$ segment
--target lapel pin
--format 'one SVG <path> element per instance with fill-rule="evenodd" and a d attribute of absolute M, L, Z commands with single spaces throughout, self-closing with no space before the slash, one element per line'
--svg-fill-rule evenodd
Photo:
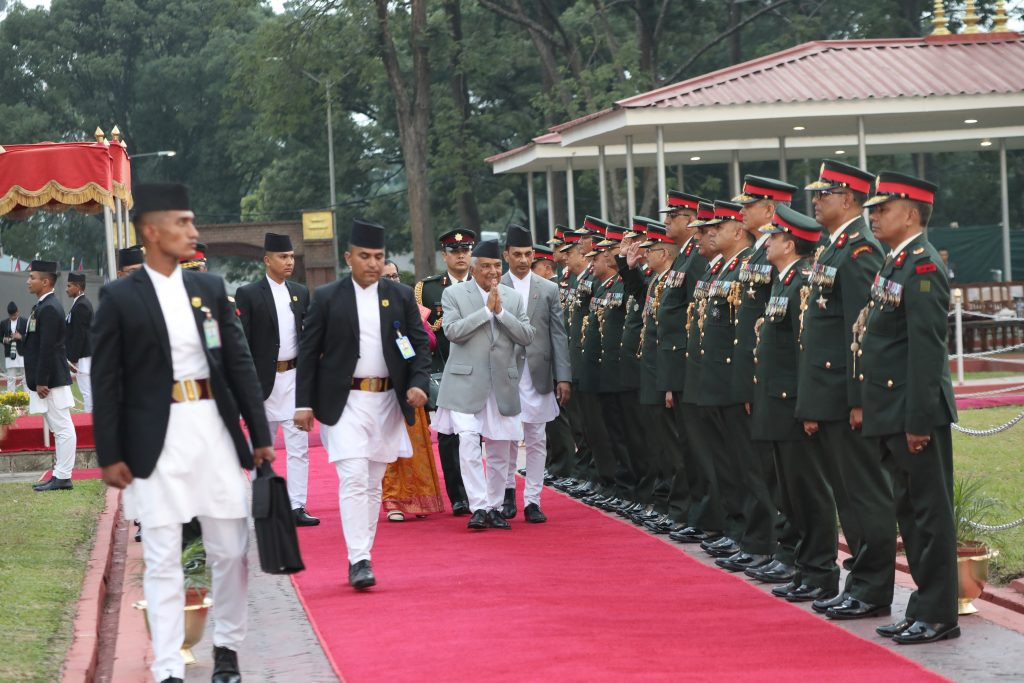
<path fill-rule="evenodd" d="M 390 303 L 388 299 L 382 299 L 381 302 L 382 307 L 386 308 L 389 307 Z"/>
<path fill-rule="evenodd" d="M 292 297 L 292 301 L 295 302 L 299 301 L 298 300 L 298 297 L 294 295 Z"/>
<path fill-rule="evenodd" d="M 191 305 L 195 308 L 199 308 L 202 306 L 202 302 L 200 297 L 192 297 L 191 300 Z"/>

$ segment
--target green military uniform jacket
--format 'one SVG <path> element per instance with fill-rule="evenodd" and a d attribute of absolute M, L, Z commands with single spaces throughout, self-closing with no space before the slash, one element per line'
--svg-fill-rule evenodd
<path fill-rule="evenodd" d="M 582 380 L 584 363 L 581 334 L 584 322 L 587 318 L 594 285 L 594 277 L 589 268 L 578 275 L 570 274 L 569 281 L 571 285 L 566 300 L 566 315 L 567 333 L 573 376 L 573 384 L 577 384 Z"/>
<path fill-rule="evenodd" d="M 850 409 L 862 405 L 859 383 L 847 362 L 852 341 L 852 328 L 862 308 L 867 304 L 871 284 L 881 264 L 881 247 L 870 232 L 862 218 L 858 217 L 844 229 L 834 242 L 819 248 L 808 281 L 810 288 L 804 313 L 797 410 L 797 416 L 802 420 L 825 421 L 848 420 Z"/>
<path fill-rule="evenodd" d="M 753 252 L 749 259 L 741 262 L 737 280 L 742 287 L 742 302 L 736 317 L 736 335 L 734 341 L 735 352 L 732 359 L 733 372 L 731 385 L 732 403 L 738 404 L 752 402 L 754 395 L 754 349 L 756 338 L 754 328 L 756 322 L 764 313 L 773 284 L 774 267 L 767 261 L 767 238 L 755 245 Z"/>
<path fill-rule="evenodd" d="M 795 409 L 798 391 L 797 378 L 800 352 L 799 343 L 801 304 L 801 291 L 809 274 L 808 259 L 800 259 L 792 264 L 781 280 L 774 276 L 763 314 L 764 319 L 757 337 L 755 375 L 752 385 L 752 415 L 751 430 L 753 439 L 764 441 L 792 441 L 805 439 L 802 420 L 795 419 Z"/>
<path fill-rule="evenodd" d="M 686 372 L 685 353 L 687 342 L 685 318 L 696 282 L 706 270 L 707 262 L 699 253 L 695 237 L 684 243 L 670 270 L 663 276 L 661 296 L 656 311 L 655 321 L 658 346 L 658 381 L 657 388 L 661 391 L 680 391 L 684 388 Z"/>
<path fill-rule="evenodd" d="M 655 314 L 663 291 L 662 275 L 653 274 L 646 282 L 641 313 L 642 324 L 638 355 L 640 366 L 640 381 L 639 402 L 643 405 L 664 405 L 664 392 L 657 389 L 658 381 L 658 343 Z"/>
<path fill-rule="evenodd" d="M 587 280 L 591 283 L 587 300 L 587 304 L 580 328 L 580 348 L 581 366 L 578 384 L 581 391 L 593 393 L 597 393 L 601 388 L 601 379 L 602 347 L 598 311 L 600 310 L 602 297 L 608 289 L 603 282 L 598 282 L 594 275 Z"/>
<path fill-rule="evenodd" d="M 686 310 L 685 319 L 685 328 L 687 335 L 687 341 L 685 355 L 686 370 L 685 371 L 686 379 L 683 392 L 683 402 L 697 405 L 701 396 L 701 389 L 703 360 L 701 352 L 701 317 L 708 303 L 708 291 L 711 284 L 717 278 L 723 267 L 723 260 L 719 258 L 701 276 L 696 282 L 692 299 Z"/>
<path fill-rule="evenodd" d="M 623 392 L 622 363 L 623 350 L 622 343 L 625 326 L 627 300 L 622 276 L 616 274 L 607 282 L 602 284 L 603 293 L 598 301 L 597 323 L 601 348 L 601 355 L 598 392 L 603 393 Z"/>
<path fill-rule="evenodd" d="M 879 436 L 903 433 L 929 435 L 935 427 L 948 425 L 958 419 L 950 376 L 947 342 L 950 290 L 945 268 L 937 252 L 922 233 L 885 262 L 871 288 L 871 297 L 859 349 L 850 356 L 859 364 L 858 379 L 862 389 L 863 429 L 865 436 Z"/>
<path fill-rule="evenodd" d="M 621 389 L 626 392 L 640 389 L 641 375 L 640 347 L 643 324 L 643 308 L 648 282 L 651 276 L 649 271 L 639 266 L 629 270 L 624 256 L 620 255 L 617 259 L 626 297 L 624 327 L 622 332 L 620 361 Z"/>
<path fill-rule="evenodd" d="M 444 290 L 453 283 L 449 275 L 447 272 L 426 278 L 415 285 L 414 292 L 416 303 L 431 310 L 427 320 L 435 334 L 437 342 L 432 356 L 431 373 L 442 372 L 450 352 L 450 343 L 444 333 L 442 326 L 442 307 L 441 300 Z M 472 276 L 467 273 L 467 280 L 471 280 Z"/>
<path fill-rule="evenodd" d="M 701 348 L 702 364 L 700 386 L 700 396 L 697 403 L 702 406 L 724 406 L 733 404 L 731 389 L 732 371 L 732 360 L 735 353 L 735 325 L 741 299 L 742 286 L 737 279 L 741 262 L 749 256 L 752 250 L 748 245 L 721 267 L 715 279 L 710 282 L 707 303 L 701 319 Z"/>

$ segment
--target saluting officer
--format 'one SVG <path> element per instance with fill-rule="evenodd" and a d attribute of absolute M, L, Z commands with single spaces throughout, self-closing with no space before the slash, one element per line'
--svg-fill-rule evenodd
<path fill-rule="evenodd" d="M 837 537 L 832 500 L 822 464 L 820 437 L 805 435 L 802 421 L 795 417 L 798 388 L 799 342 L 801 314 L 808 289 L 805 282 L 810 273 L 809 262 L 824 229 L 820 224 L 784 205 L 778 205 L 773 213 L 770 224 L 760 230 L 769 237 L 765 247 L 767 261 L 774 269 L 769 297 L 759 323 L 752 401 L 752 437 L 771 448 L 780 490 L 778 498 L 781 510 L 794 530 L 795 568 L 783 567 L 768 568 L 754 577 L 764 581 L 783 584 L 773 589 L 773 594 L 785 598 L 795 591 L 792 601 L 810 601 L 834 596 L 838 590 Z M 806 496 L 808 490 L 822 493 L 815 496 Z"/>
<path fill-rule="evenodd" d="M 863 350 L 857 375 L 862 389 L 864 413 L 863 432 L 871 440 L 892 478 L 896 513 L 910 569 L 917 588 L 911 596 L 903 620 L 876 630 L 900 644 L 917 644 L 958 637 L 958 578 L 953 501 L 953 466 L 950 424 L 957 419 L 947 348 L 950 291 L 942 259 L 923 234 L 931 215 L 937 186 L 923 179 L 885 171 L 878 176 L 875 194 L 864 206 L 871 207 L 872 232 L 890 251 L 872 287 L 870 303 L 855 356 Z"/>
<path fill-rule="evenodd" d="M 852 361 L 847 362 L 853 337 L 852 328 L 862 308 L 867 304 L 872 281 L 881 264 L 880 245 L 868 230 L 861 213 L 874 176 L 842 162 L 824 160 L 818 180 L 805 188 L 813 191 L 814 217 L 829 231 L 828 243 L 819 247 L 809 280 L 810 290 L 804 315 L 797 412 L 808 434 L 820 434 L 826 471 L 838 511 L 839 521 L 852 555 L 843 592 L 832 600 L 814 600 L 813 609 L 832 618 L 853 619 L 888 613 L 893 595 L 895 545 L 891 484 L 877 455 L 861 434 L 862 398 Z M 828 494 L 823 490 L 806 489 L 802 498 L 819 507 Z M 820 523 L 830 523 L 831 516 Z"/>
<path fill-rule="evenodd" d="M 443 320 L 442 296 L 446 288 L 452 285 L 471 280 L 470 267 L 471 253 L 478 236 L 473 230 L 455 229 L 442 234 L 439 240 L 446 269 L 444 273 L 426 278 L 415 285 L 414 292 L 416 303 L 431 310 L 426 320 L 435 334 L 437 342 L 432 355 L 431 374 L 442 373 L 450 353 L 450 344 L 442 328 Z M 455 516 L 470 515 L 470 510 L 460 468 L 458 435 L 438 434 L 438 449 L 446 491 Z"/>

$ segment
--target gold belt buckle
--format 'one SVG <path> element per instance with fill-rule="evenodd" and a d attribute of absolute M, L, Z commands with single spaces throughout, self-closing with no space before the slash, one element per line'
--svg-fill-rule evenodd
<path fill-rule="evenodd" d="M 193 380 L 189 379 L 184 381 L 185 392 L 188 400 L 190 401 L 194 401 L 198 399 L 197 383 Z"/>
<path fill-rule="evenodd" d="M 382 390 L 382 380 L 379 378 L 364 378 L 361 383 L 361 389 L 365 391 L 374 392 L 378 392 Z"/>

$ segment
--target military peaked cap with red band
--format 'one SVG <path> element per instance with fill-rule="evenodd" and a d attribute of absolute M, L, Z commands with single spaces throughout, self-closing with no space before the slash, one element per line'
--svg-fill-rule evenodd
<path fill-rule="evenodd" d="M 189 257 L 183 257 L 179 259 L 179 264 L 181 268 L 188 270 L 196 270 L 207 263 L 206 254 L 207 244 L 197 242 L 195 253 Z"/>
<path fill-rule="evenodd" d="M 682 209 L 686 209 L 697 210 L 699 202 L 707 201 L 698 196 L 674 190 L 669 190 L 667 196 L 667 204 L 668 208 L 662 210 L 658 213 L 665 213 Z"/>
<path fill-rule="evenodd" d="M 817 244 L 822 234 L 823 226 L 813 219 L 785 205 L 778 205 L 771 223 L 760 228 L 760 232 L 766 234 L 787 233 L 798 239 Z"/>
<path fill-rule="evenodd" d="M 878 205 L 895 199 L 906 199 L 933 205 L 938 186 L 928 181 L 911 176 L 893 172 L 883 171 L 878 175 L 874 195 L 864 204 L 865 208 Z"/>
<path fill-rule="evenodd" d="M 623 238 L 627 230 L 623 227 L 609 223 L 606 228 L 604 239 L 598 243 L 598 246 L 607 247 L 620 243 Z"/>
<path fill-rule="evenodd" d="M 641 216 L 634 216 L 631 221 L 631 229 L 623 236 L 628 237 L 641 237 L 645 235 L 650 224 L 661 224 L 661 222 L 653 219 Z"/>
<path fill-rule="evenodd" d="M 647 239 L 641 243 L 640 247 L 649 247 L 660 243 L 675 244 L 674 240 L 667 234 L 667 226 L 661 222 L 650 221 L 647 225 L 646 235 Z"/>
<path fill-rule="evenodd" d="M 728 221 L 738 221 L 742 222 L 742 205 L 729 201 L 719 200 L 715 200 L 714 205 L 714 217 L 707 221 L 702 225 L 716 225 Z"/>
<path fill-rule="evenodd" d="M 465 246 L 470 248 L 476 243 L 477 235 L 474 231 L 465 229 L 455 229 L 442 234 L 439 238 L 440 243 L 444 248 Z"/>
<path fill-rule="evenodd" d="M 534 252 L 533 257 L 533 263 L 542 260 L 554 262 L 553 251 L 549 246 L 534 244 L 533 247 Z"/>
<path fill-rule="evenodd" d="M 789 203 L 798 189 L 797 187 L 776 179 L 757 176 L 749 174 L 745 176 L 742 194 L 732 200 L 743 205 L 750 204 L 763 200 L 770 200 Z"/>
<path fill-rule="evenodd" d="M 819 173 L 819 179 L 804 188 L 813 191 L 842 188 L 846 188 L 864 194 L 870 194 L 874 179 L 873 175 L 854 166 L 835 160 L 826 159 L 822 162 Z"/>
<path fill-rule="evenodd" d="M 703 201 L 699 203 L 695 220 L 689 223 L 687 227 L 699 227 L 706 224 L 710 220 L 714 218 L 714 203 Z"/>
<path fill-rule="evenodd" d="M 574 231 L 582 237 L 586 237 L 587 235 L 604 237 L 606 228 L 609 224 L 602 220 L 588 215 L 584 219 L 581 229 Z"/>
<path fill-rule="evenodd" d="M 552 246 L 558 246 L 565 243 L 565 233 L 569 230 L 566 226 L 556 225 L 554 236 L 546 242 Z"/>

